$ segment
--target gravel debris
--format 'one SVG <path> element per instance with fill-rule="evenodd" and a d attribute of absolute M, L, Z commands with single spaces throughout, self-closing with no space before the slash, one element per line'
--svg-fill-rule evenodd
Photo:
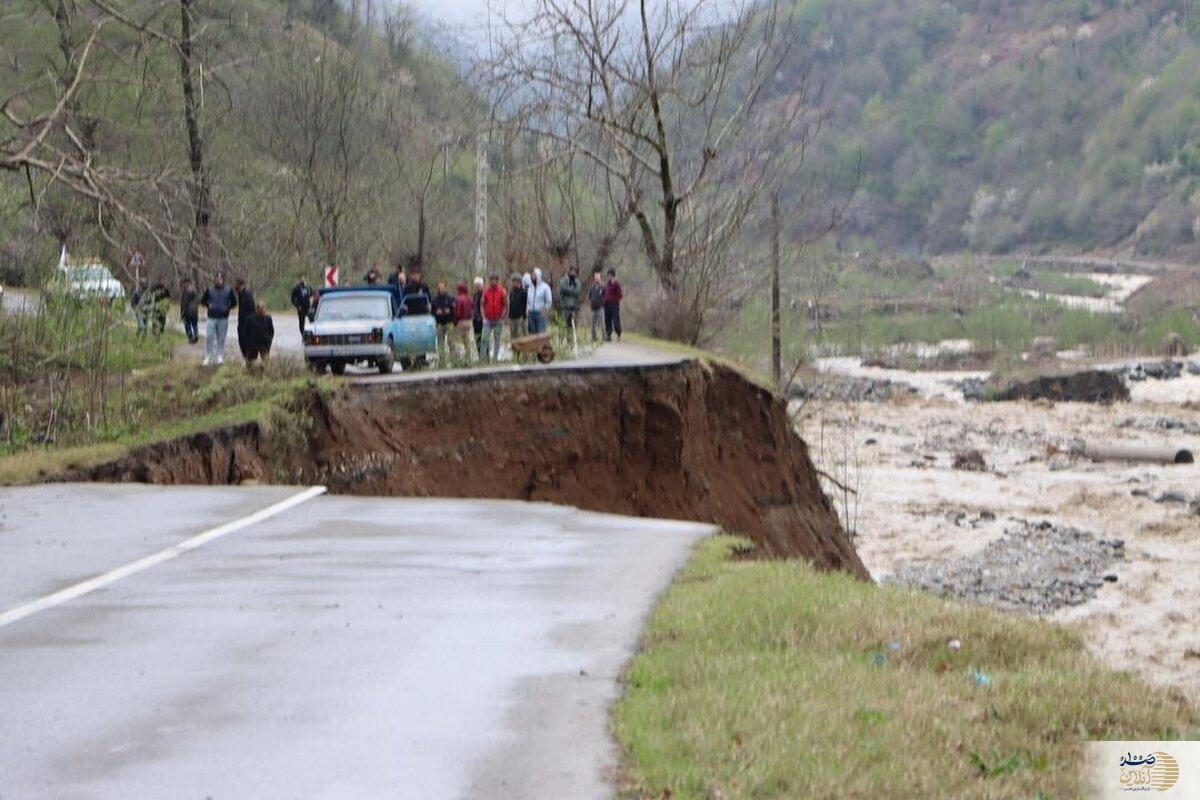
<path fill-rule="evenodd" d="M 1016 521 L 1000 538 L 988 544 L 981 553 L 948 561 L 911 564 L 886 578 L 884 582 L 920 588 L 944 596 L 1008 610 L 1045 614 L 1065 606 L 1076 606 L 1093 599 L 1104 583 L 1116 581 L 1110 567 L 1125 557 L 1124 540 L 1098 540 L 1089 533 L 1072 528 L 1056 526 L 1048 522 Z"/>
<path fill-rule="evenodd" d="M 1180 432 L 1192 436 L 1200 436 L 1200 423 L 1184 421 L 1170 417 L 1160 417 L 1152 419 L 1139 419 L 1127 418 L 1116 423 L 1116 427 L 1122 429 L 1131 429 L 1155 431 Z"/>
<path fill-rule="evenodd" d="M 792 384 L 787 393 L 791 400 L 818 400 L 836 402 L 884 402 L 894 397 L 912 397 L 918 394 L 917 389 L 909 384 L 883 379 L 852 377 L 823 374 L 819 380 L 809 385 Z"/>

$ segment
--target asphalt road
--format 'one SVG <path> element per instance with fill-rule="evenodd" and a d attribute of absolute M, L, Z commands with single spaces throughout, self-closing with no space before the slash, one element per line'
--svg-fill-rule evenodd
<path fill-rule="evenodd" d="M 29 290 L 10 287 L 5 287 L 3 294 L 0 298 L 0 313 L 15 314 L 33 314 L 37 312 L 40 302 L 33 292 Z"/>
<path fill-rule="evenodd" d="M 615 750 L 608 734 L 607 707 L 618 693 L 616 676 L 634 649 L 643 617 L 707 526 L 598 515 L 536 503 L 314 497 L 248 526 L 236 521 L 299 493 L 287 488 L 173 488 L 58 485 L 0 491 L 0 798 L 556 798 L 610 797 Z"/>
<path fill-rule="evenodd" d="M 397 363 L 391 375 L 382 376 L 372 369 L 349 367 L 346 375 L 357 383 L 394 383 L 433 380 L 459 375 L 605 367 L 651 366 L 675 364 L 686 361 L 688 357 L 653 347 L 626 341 L 603 343 L 593 347 L 585 341 L 577 353 L 559 353 L 555 361 L 545 365 L 534 362 L 517 364 L 507 360 L 509 356 L 507 344 L 503 345 L 500 363 L 487 363 L 452 369 L 415 369 L 405 372 Z M 273 348 L 273 358 L 303 358 L 303 344 L 294 314 L 279 313 L 274 315 L 276 333 Z M 204 324 L 203 318 L 200 323 L 201 339 L 196 345 L 179 345 L 175 354 L 177 358 L 194 362 L 202 361 L 205 353 Z M 225 351 L 226 363 L 237 364 L 241 362 L 236 335 L 236 322 L 231 320 Z"/>

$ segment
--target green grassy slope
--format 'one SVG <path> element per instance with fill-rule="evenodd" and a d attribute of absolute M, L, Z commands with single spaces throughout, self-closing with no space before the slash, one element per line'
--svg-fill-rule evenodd
<path fill-rule="evenodd" d="M 929 595 L 867 584 L 841 575 L 822 574 L 801 563 L 729 560 L 736 539 L 706 541 L 662 600 L 644 635 L 644 648 L 627 671 L 625 695 L 615 710 L 614 730 L 625 751 L 624 796 L 688 798 L 901 797 L 1081 797 L 1082 742 L 1092 739 L 1175 739 L 1195 736 L 1197 712 L 1177 697 L 1095 663 L 1072 632 L 1052 624 L 949 603 Z"/>

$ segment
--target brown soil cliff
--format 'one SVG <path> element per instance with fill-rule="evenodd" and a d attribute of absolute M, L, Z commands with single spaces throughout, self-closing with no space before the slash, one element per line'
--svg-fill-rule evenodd
<path fill-rule="evenodd" d="M 163 483 L 221 483 L 274 479 L 327 485 L 334 493 L 381 496 L 432 496 L 524 499 L 567 504 L 598 511 L 711 522 L 748 537 L 769 557 L 804 557 L 822 568 L 845 570 L 865 579 L 868 575 L 818 481 L 805 444 L 792 429 L 784 403 L 731 369 L 692 362 L 670 366 L 543 371 L 446 377 L 417 383 L 355 385 L 326 397 L 313 392 L 296 422 L 304 443 L 281 449 L 253 425 L 141 448 L 122 459 L 69 477 L 77 479 Z"/>

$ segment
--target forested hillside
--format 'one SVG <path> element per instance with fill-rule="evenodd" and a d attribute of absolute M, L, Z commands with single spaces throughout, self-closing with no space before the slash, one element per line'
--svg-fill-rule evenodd
<path fill-rule="evenodd" d="M 823 86 L 824 131 L 818 147 L 810 153 L 806 168 L 859 187 L 843 218 L 842 234 L 869 237 L 885 249 L 946 251 L 1127 247 L 1148 255 L 1186 255 L 1194 250 L 1200 205 L 1196 179 L 1200 172 L 1200 15 L 1186 0 L 798 0 L 794 4 L 797 39 L 789 57 L 791 75 L 810 67 Z"/>
<path fill-rule="evenodd" d="M 334 0 L 15 0 L 5 5 L 0 26 L 0 145 L 12 165 L 31 141 L 36 167 L 0 170 L 0 282 L 33 282 L 56 262 L 60 244 L 102 257 L 122 269 L 134 247 L 144 251 L 152 271 L 176 275 L 223 269 L 251 274 L 260 284 L 279 283 L 297 270 L 337 264 L 348 272 L 411 258 L 470 263 L 476 134 L 481 108 L 477 94 L 430 44 L 411 15 L 398 5 L 341 3 Z M 39 121 L 69 94 L 63 114 L 43 132 Z"/>

